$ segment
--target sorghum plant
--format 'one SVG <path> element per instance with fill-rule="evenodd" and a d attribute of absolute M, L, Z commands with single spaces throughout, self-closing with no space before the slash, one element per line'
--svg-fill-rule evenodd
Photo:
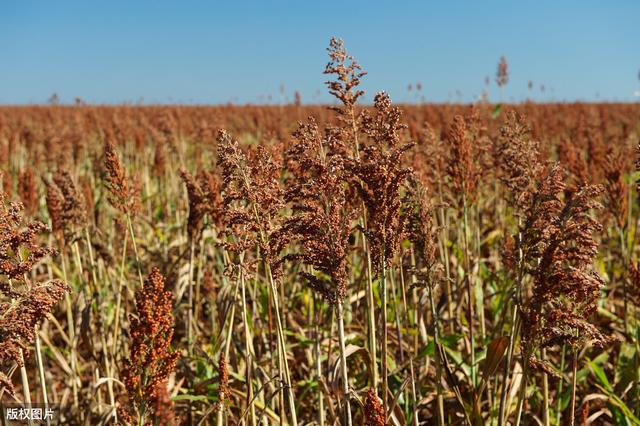
<path fill-rule="evenodd" d="M 167 418 L 166 408 L 171 404 L 170 400 L 164 402 L 162 412 L 158 412 L 159 401 L 166 393 L 167 379 L 174 371 L 180 352 L 171 348 L 174 324 L 173 313 L 173 295 L 165 289 L 165 279 L 158 269 L 154 268 L 144 282 L 144 286 L 136 291 L 136 314 L 130 316 L 130 333 L 131 341 L 129 358 L 125 361 L 121 374 L 122 380 L 126 387 L 126 402 L 119 411 L 124 420 L 130 422 L 135 421 L 138 425 L 173 424 L 171 418 Z"/>
<path fill-rule="evenodd" d="M 290 240 L 300 245 L 301 253 L 287 254 L 286 259 L 301 261 L 309 270 L 298 272 L 313 290 L 317 292 L 331 305 L 335 307 L 338 325 L 343 390 L 344 412 L 344 424 L 351 425 L 350 394 L 346 361 L 343 304 L 348 288 L 348 259 L 352 229 L 352 223 L 356 217 L 356 211 L 352 199 L 351 188 L 349 184 L 350 176 L 347 166 L 350 159 L 344 156 L 345 148 L 344 143 L 337 137 L 322 137 L 315 122 L 311 120 L 309 124 L 301 124 L 294 136 L 293 146 L 287 152 L 287 163 L 294 177 L 285 195 L 285 200 L 291 204 L 292 215 L 285 220 L 280 231 L 286 240 Z"/>

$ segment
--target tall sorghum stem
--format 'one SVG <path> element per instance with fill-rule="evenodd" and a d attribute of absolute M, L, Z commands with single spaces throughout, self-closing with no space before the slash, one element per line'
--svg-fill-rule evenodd
<path fill-rule="evenodd" d="M 77 372 L 76 360 L 77 360 L 75 347 L 76 343 L 72 301 L 69 292 L 65 293 L 66 312 L 67 316 L 69 339 L 71 343 L 70 353 L 69 354 L 70 366 L 72 373 L 72 378 L 73 406 L 76 410 L 78 407 L 78 392 L 76 376 Z M 63 280 L 68 283 L 68 277 L 66 263 L 66 257 L 64 247 L 63 247 L 60 252 Z"/>
<path fill-rule="evenodd" d="M 279 348 L 279 357 L 283 367 L 284 384 L 288 399 L 291 414 L 292 424 L 295 426 L 297 425 L 297 418 L 296 414 L 295 403 L 288 364 L 285 338 L 281 319 L 277 288 L 269 265 L 265 264 L 270 287 L 271 295 L 274 304 L 274 308 L 276 319 L 276 329 Z"/>
<path fill-rule="evenodd" d="M 44 369 L 40 340 L 37 329 L 36 328 L 35 347 L 35 352 L 37 365 L 38 369 L 41 388 L 43 398 L 43 402 L 45 409 L 49 407 L 48 395 L 47 390 Z M 51 419 L 47 418 L 47 424 L 50 425 L 50 420 Z"/>
<path fill-rule="evenodd" d="M 543 400 L 543 422 L 545 426 L 550 426 L 549 407 L 549 385 L 548 376 L 544 371 L 542 374 L 542 378 L 543 386 L 542 384 Z M 541 360 L 544 361 L 546 357 L 546 351 L 543 347 L 541 350 Z"/>
<path fill-rule="evenodd" d="M 466 196 L 463 192 L 463 219 L 464 233 L 463 237 L 464 245 L 465 269 L 465 280 L 468 300 L 467 313 L 469 330 L 470 350 L 470 373 L 473 386 L 476 386 L 475 353 L 475 336 L 474 325 L 473 292 L 471 274 L 470 261 L 468 229 L 468 209 Z"/>
<path fill-rule="evenodd" d="M 447 303 L 449 318 L 448 318 L 451 323 L 451 332 L 453 332 L 453 321 L 454 315 L 453 310 L 454 306 L 453 299 L 453 295 L 451 287 L 451 278 L 449 257 L 448 238 L 447 232 L 448 226 L 447 212 L 445 207 L 441 180 L 439 180 L 438 183 L 439 201 L 441 206 L 438 210 L 440 215 L 440 221 L 441 233 L 440 237 L 443 254 L 443 261 L 445 269 L 445 275 L 447 296 L 452 303 Z"/>
<path fill-rule="evenodd" d="M 367 281 L 366 284 L 367 310 L 368 334 L 369 349 L 371 357 L 371 376 L 373 389 L 377 392 L 378 384 L 377 355 L 376 329 L 375 312 L 375 302 L 373 286 L 373 276 L 371 254 L 366 240 L 363 236 L 363 247 L 366 254 Z"/>
<path fill-rule="evenodd" d="M 509 373 L 514 350 L 517 318 L 517 305 L 513 304 L 511 307 L 512 311 L 511 322 L 511 326 L 509 336 L 509 341 L 506 359 L 504 364 L 502 386 L 500 400 L 498 420 L 498 425 L 501 426 L 506 423 L 506 404 L 508 391 Z"/>
<path fill-rule="evenodd" d="M 435 306 L 433 295 L 433 289 L 430 282 L 428 288 L 429 303 L 433 322 L 432 327 L 432 331 L 434 342 L 434 357 L 436 365 L 436 400 L 438 419 L 438 426 L 444 426 L 445 420 L 443 400 L 442 377 L 442 361 L 440 357 L 439 326 L 438 315 Z"/>
<path fill-rule="evenodd" d="M 620 247 L 622 258 L 623 265 L 621 270 L 623 271 L 627 268 L 629 263 L 628 260 L 626 242 L 624 230 L 621 227 L 617 226 L 616 227 L 619 239 Z M 628 321 L 627 317 L 628 309 L 628 295 L 627 280 L 623 272 L 621 276 L 623 291 L 623 319 L 625 332 L 628 332 Z"/>
<path fill-rule="evenodd" d="M 512 362 L 515 343 L 518 332 L 518 317 L 519 303 L 521 296 L 521 290 L 523 278 L 523 264 L 522 237 L 522 233 L 518 231 L 518 260 L 516 286 L 513 290 L 515 294 L 515 298 L 516 302 L 512 304 L 512 313 L 508 347 L 506 359 L 503 372 L 503 379 L 499 411 L 498 424 L 501 426 L 506 422 L 505 414 L 506 408 L 506 401 L 508 390 L 508 384 L 509 370 Z M 518 228 L 520 230 L 521 220 L 519 217 L 518 222 Z"/>
<path fill-rule="evenodd" d="M 388 389 L 388 366 L 387 362 L 388 350 L 388 339 L 387 316 L 387 291 L 386 268 L 385 262 L 383 259 L 381 267 L 381 280 L 382 302 L 382 330 L 383 334 L 382 339 L 382 351 L 381 355 L 382 359 L 382 391 L 383 395 L 382 399 L 383 403 L 383 410 L 386 416 L 388 413 L 387 397 Z M 383 251 L 384 253 L 384 246 Z"/>
<path fill-rule="evenodd" d="M 315 359 L 316 379 L 319 382 L 322 376 L 321 340 L 319 323 L 321 323 L 321 309 L 318 303 L 318 300 L 315 292 L 310 291 L 312 295 L 314 322 L 314 353 Z M 325 426 L 325 420 L 324 399 L 322 390 L 319 388 L 318 395 L 318 422 L 319 426 Z"/>
<path fill-rule="evenodd" d="M 242 264 L 240 267 L 239 276 L 241 289 L 243 324 L 245 340 L 245 353 L 246 375 L 247 397 L 246 395 L 247 403 L 250 408 L 250 421 L 252 426 L 256 426 L 256 416 L 254 404 L 252 404 L 253 397 L 252 368 L 252 355 L 251 336 L 248 324 L 248 318 L 245 283 L 245 276 Z"/>
<path fill-rule="evenodd" d="M 576 349 L 572 349 L 573 353 L 572 360 L 572 379 L 571 398 L 569 418 L 569 426 L 574 426 L 575 424 L 576 395 L 577 381 L 577 358 L 578 354 Z"/>
<path fill-rule="evenodd" d="M 116 304 L 114 318 L 114 325 L 112 341 L 112 353 L 115 358 L 118 348 L 118 337 L 120 334 L 119 325 L 122 296 L 125 278 L 125 265 L 129 234 L 125 232 L 120 264 L 120 272 L 118 282 L 118 289 L 116 297 Z"/>
<path fill-rule="evenodd" d="M 565 363 L 566 347 L 566 343 L 563 343 L 561 353 L 560 366 L 557 392 L 556 415 L 556 425 L 560 425 L 560 423 L 562 416 L 562 398 L 563 384 Z"/>
<path fill-rule="evenodd" d="M 524 403 L 526 396 L 527 389 L 528 371 L 527 360 L 528 356 L 522 353 L 522 361 L 523 365 L 522 376 L 522 380 L 520 386 L 520 393 L 517 406 L 516 413 L 516 421 L 515 425 L 518 426 L 521 424 L 521 420 L 523 411 Z"/>
<path fill-rule="evenodd" d="M 343 309 L 343 305 L 341 301 L 339 301 L 336 307 L 336 316 L 338 321 L 339 343 L 340 347 L 341 369 L 343 390 L 344 418 L 344 425 L 351 426 L 351 417 L 350 396 L 348 380 L 348 372 L 346 354 L 345 334 L 344 329 Z"/>
<path fill-rule="evenodd" d="M 136 240 L 132 223 L 131 216 L 128 212 L 126 216 L 127 223 L 131 239 L 136 262 L 138 275 L 139 279 L 140 288 L 144 288 L 144 281 L 142 275 L 140 258 L 138 252 Z"/>
<path fill-rule="evenodd" d="M 31 397 L 29 385 L 28 380 L 28 376 L 24 361 L 24 357 L 22 349 L 20 349 L 21 366 L 20 369 L 22 383 L 24 403 L 29 407 L 31 407 Z M 29 426 L 34 425 L 30 417 L 27 420 Z"/>
<path fill-rule="evenodd" d="M 193 297 L 193 281 L 194 265 L 195 247 L 195 243 L 193 239 L 190 239 L 190 254 L 189 258 L 188 281 L 188 307 L 186 327 L 188 348 L 188 354 L 191 356 L 193 352 L 193 345 L 194 341 L 193 334 L 193 306 L 194 302 Z"/>
<path fill-rule="evenodd" d="M 238 283 L 237 281 L 232 294 L 232 301 L 229 316 L 229 324 L 225 341 L 224 346 L 222 350 L 222 355 L 226 361 L 229 357 L 230 350 L 233 332 L 234 323 L 236 306 L 235 300 L 236 300 L 238 289 Z M 224 415 L 226 411 L 226 405 L 223 403 L 218 406 L 216 425 L 219 426 L 224 426 Z"/>

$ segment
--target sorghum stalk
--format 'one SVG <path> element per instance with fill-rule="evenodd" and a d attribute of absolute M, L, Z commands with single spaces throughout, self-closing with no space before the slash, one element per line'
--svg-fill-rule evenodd
<path fill-rule="evenodd" d="M 348 375 L 346 355 L 345 335 L 344 331 L 343 308 L 342 300 L 337 302 L 336 309 L 338 324 L 339 339 L 341 363 L 341 368 L 342 382 L 344 397 L 343 395 L 345 426 L 351 426 L 351 420 L 350 394 L 348 382 Z"/>
<path fill-rule="evenodd" d="M 467 310 L 468 323 L 469 327 L 470 353 L 471 360 L 470 363 L 470 373 L 473 386 L 477 385 L 476 380 L 475 357 L 475 340 L 473 298 L 473 294 L 470 263 L 470 259 L 468 235 L 468 206 L 465 192 L 463 191 L 463 228 L 464 233 L 463 238 L 464 246 L 465 268 L 465 278 L 468 301 Z"/>
<path fill-rule="evenodd" d="M 382 262 L 380 280 L 381 278 L 382 306 L 382 330 L 383 334 L 382 339 L 382 389 L 383 397 L 382 397 L 384 413 L 387 413 L 388 373 L 388 362 L 387 358 L 388 344 L 387 311 L 387 291 L 386 268 L 385 262 Z"/>

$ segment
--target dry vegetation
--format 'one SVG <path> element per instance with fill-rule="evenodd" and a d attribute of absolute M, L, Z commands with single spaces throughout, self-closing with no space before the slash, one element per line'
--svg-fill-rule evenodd
<path fill-rule="evenodd" d="M 222 107 L 0 107 L 0 159 L 2 174 L 0 197 L 0 401 L 4 404 L 26 401 L 57 404 L 64 424 L 320 424 L 412 425 L 425 424 L 640 424 L 640 329 L 636 316 L 640 302 L 640 265 L 636 238 L 639 212 L 634 159 L 640 134 L 640 106 L 628 104 L 427 105 L 395 107 L 386 93 L 376 94 L 374 106 L 359 106 L 361 70 L 338 40 L 332 40 L 326 73 L 336 106 Z M 506 59 L 498 68 L 497 85 L 508 84 Z"/>

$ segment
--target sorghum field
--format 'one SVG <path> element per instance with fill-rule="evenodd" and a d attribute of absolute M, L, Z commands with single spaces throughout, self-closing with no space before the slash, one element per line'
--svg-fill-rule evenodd
<path fill-rule="evenodd" d="M 640 424 L 640 279 L 636 150 L 640 136 L 640 104 L 394 105 L 386 92 L 377 93 L 373 106 L 361 103 L 359 84 L 365 73 L 335 38 L 328 48 L 327 88 L 336 99 L 334 106 L 60 106 L 0 107 L 0 308 L 0 394 L 2 404 L 31 403 L 55 406 L 60 424 L 214 425 L 528 425 Z M 507 61 L 498 66 L 497 84 L 507 84 Z"/>

